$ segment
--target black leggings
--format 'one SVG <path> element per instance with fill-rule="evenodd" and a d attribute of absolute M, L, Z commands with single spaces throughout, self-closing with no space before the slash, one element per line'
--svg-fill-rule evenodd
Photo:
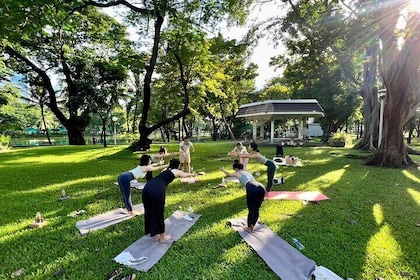
<path fill-rule="evenodd" d="M 252 182 L 248 182 L 246 185 L 246 197 L 248 209 L 247 226 L 249 227 L 253 226 L 257 223 L 259 216 L 259 210 L 262 203 L 264 199 L 265 194 L 265 190 L 262 186 L 256 185 Z"/>
<path fill-rule="evenodd" d="M 265 164 L 263 164 L 267 166 L 267 183 L 266 190 L 269 191 L 271 190 L 273 183 L 273 181 L 276 169 L 276 165 L 275 165 L 274 161 L 270 160 L 267 160 Z"/>
<path fill-rule="evenodd" d="M 128 211 L 132 211 L 132 208 L 130 183 L 134 178 L 133 174 L 130 172 L 125 172 L 121 174 L 120 174 L 118 178 L 118 183 L 122 194 L 123 200 L 123 202 L 125 206 Z"/>

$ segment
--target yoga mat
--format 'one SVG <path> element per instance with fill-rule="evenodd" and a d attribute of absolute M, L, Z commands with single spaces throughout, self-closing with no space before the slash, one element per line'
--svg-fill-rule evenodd
<path fill-rule="evenodd" d="M 245 217 L 228 220 L 232 226 L 240 235 L 257 253 L 276 274 L 283 280 L 310 280 L 312 273 L 315 269 L 316 262 L 308 258 L 269 229 L 266 225 L 260 224 L 256 225 L 253 233 L 249 233 L 243 230 L 242 226 L 246 225 L 246 218 Z"/>
<path fill-rule="evenodd" d="M 76 226 L 79 230 L 82 235 L 89 233 L 91 231 L 105 228 L 111 225 L 116 224 L 129 219 L 133 218 L 134 216 L 128 214 L 126 209 L 119 208 L 115 210 L 102 214 L 93 217 L 86 220 L 81 220 L 76 222 Z M 138 212 L 144 215 L 144 208 L 142 203 L 137 205 L 133 205 L 133 210 Z"/>
<path fill-rule="evenodd" d="M 135 188 L 139 190 L 143 190 L 144 187 L 146 183 L 144 182 L 140 182 L 134 179 L 130 182 L 130 186 L 131 188 Z M 114 184 L 118 186 L 119 185 L 118 182 L 114 182 Z"/>
<path fill-rule="evenodd" d="M 158 262 L 168 250 L 174 242 L 180 239 L 195 223 L 201 216 L 200 214 L 191 213 L 178 210 L 165 220 L 165 230 L 167 234 L 172 235 L 171 239 L 165 243 L 154 242 L 152 237 L 148 235 L 143 236 L 128 247 L 124 251 L 114 258 L 115 262 L 121 263 L 137 270 L 146 272 Z M 142 263 L 135 263 L 136 260 L 147 260 Z M 188 220 L 183 217 L 188 214 L 187 218 L 193 218 Z"/>
<path fill-rule="evenodd" d="M 328 200 L 329 198 L 321 193 L 316 191 L 271 191 L 265 194 L 265 200 L 272 199 L 277 199 L 282 200 L 280 199 L 289 200 L 300 200 L 313 201 Z"/>
<path fill-rule="evenodd" d="M 227 182 L 232 182 L 239 183 L 240 182 L 238 178 L 236 177 L 226 177 L 225 180 Z"/>

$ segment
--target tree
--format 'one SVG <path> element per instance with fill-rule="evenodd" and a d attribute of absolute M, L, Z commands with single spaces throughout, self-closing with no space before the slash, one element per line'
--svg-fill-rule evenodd
<path fill-rule="evenodd" d="M 324 140 L 328 138 L 331 134 L 344 127 L 355 109 L 359 106 L 358 90 L 361 82 L 356 78 L 358 73 L 358 52 L 347 52 L 350 44 L 347 40 L 349 29 L 345 11 L 341 9 L 340 1 L 301 1 L 283 1 L 283 8 L 288 12 L 284 15 L 264 22 L 258 27 L 270 31 L 275 40 L 281 40 L 287 49 L 286 53 L 272 59 L 271 64 L 284 69 L 284 73 L 280 83 L 288 89 L 292 98 L 316 98 L 324 109 L 326 113 L 326 117 L 320 121 L 325 133 Z"/>
<path fill-rule="evenodd" d="M 419 84 L 419 68 L 420 62 L 419 53 L 420 43 L 419 13 L 414 10 L 414 1 L 410 0 L 395 1 L 389 0 L 372 1 L 368 0 L 348 1 L 288 1 L 289 9 L 288 15 L 276 22 L 269 22 L 278 27 L 277 31 L 286 32 L 288 36 L 284 41 L 291 54 L 300 54 L 300 58 L 307 60 L 313 53 L 317 53 L 317 57 L 327 57 L 336 58 L 343 75 L 356 86 L 359 85 L 364 102 L 364 114 L 365 130 L 359 147 L 375 151 L 366 164 L 388 167 L 404 167 L 414 164 L 408 155 L 403 136 L 403 126 L 414 113 L 420 101 Z M 378 148 L 379 104 L 377 100 L 378 89 L 387 89 L 384 112 L 383 140 Z M 358 63 L 363 63 L 364 67 L 363 76 L 359 68 Z M 290 60 L 282 60 L 291 65 L 296 61 Z M 363 77 L 363 83 L 359 82 L 358 76 Z M 405 23 L 405 27 L 398 27 L 401 22 Z M 360 60 L 362 51 L 364 55 L 364 61 Z"/>
<path fill-rule="evenodd" d="M 11 73 L 10 69 L 7 68 L 4 62 L 4 57 L 0 58 L 0 83 L 2 83 L 6 84 L 9 82 L 9 78 Z M 3 89 L 3 85 L 1 88 L 0 86 L 0 108 L 2 105 L 6 105 L 8 102 L 8 97 L 6 93 Z"/>
<path fill-rule="evenodd" d="M 269 80 L 267 84 L 260 92 L 260 97 L 264 100 L 289 99 L 293 98 L 292 97 L 290 89 L 285 86 L 282 78 L 276 77 L 275 77 L 270 80 Z"/>
<path fill-rule="evenodd" d="M 252 50 L 249 46 L 253 40 L 253 36 L 246 36 L 242 41 L 230 40 L 225 40 L 220 34 L 209 41 L 209 45 L 211 55 L 208 64 L 212 66 L 206 68 L 207 72 L 202 73 L 202 82 L 200 85 L 200 94 L 198 99 L 195 100 L 196 104 L 204 104 L 201 106 L 196 106 L 201 115 L 207 117 L 212 121 L 213 133 L 213 140 L 215 140 L 220 127 L 224 126 L 230 138 L 235 139 L 233 128 L 234 124 L 234 116 L 238 110 L 239 106 L 244 103 L 248 103 L 252 98 L 255 92 L 256 65 L 252 63 L 248 64 L 249 57 Z"/>
<path fill-rule="evenodd" d="M 162 42 L 161 37 L 164 26 L 165 19 L 169 20 L 167 27 L 181 30 L 188 26 L 184 31 L 192 30 L 189 26 L 195 25 L 197 28 L 204 25 L 211 29 L 212 26 L 217 26 L 217 23 L 228 15 L 235 21 L 242 23 L 247 13 L 247 9 L 252 1 L 209 1 L 205 0 L 197 1 L 177 1 L 162 0 L 160 1 L 152 1 L 141 3 L 134 5 L 125 1 L 88 1 L 87 4 L 102 7 L 122 6 L 129 9 L 129 19 L 138 26 L 146 26 L 147 31 L 151 19 L 153 22 L 153 28 L 151 36 L 153 40 L 148 63 L 145 69 L 146 71 L 143 82 L 143 94 L 142 111 L 139 126 L 140 139 L 129 148 L 133 150 L 145 150 L 149 148 L 151 141 L 148 137 L 153 131 L 172 122 L 182 117 L 188 113 L 188 103 L 185 103 L 185 107 L 182 111 L 168 119 L 148 127 L 148 120 L 151 107 L 152 88 L 153 84 L 152 79 L 159 57 L 159 52 L 162 51 Z M 179 76 L 184 75 L 184 64 L 193 57 L 183 57 L 180 53 L 172 52 L 179 67 Z M 184 92 L 184 98 L 188 102 L 186 94 L 190 94 L 186 90 L 188 86 L 185 82 L 191 82 L 184 76 L 180 82 Z M 184 41 L 184 43 L 192 45 L 194 42 L 199 43 L 200 36 L 192 37 L 190 41 Z M 163 46 L 174 49 L 181 46 L 173 46 Z"/>
<path fill-rule="evenodd" d="M 126 70 L 123 66 L 118 64 L 118 61 L 114 61 L 99 59 L 92 62 L 84 72 L 86 76 L 80 79 L 88 83 L 83 87 L 93 94 L 90 103 L 93 107 L 91 111 L 98 114 L 102 122 L 102 132 L 101 139 L 103 139 L 104 147 L 107 147 L 106 134 L 106 125 L 112 110 L 119 105 L 119 99 L 122 97 L 125 90 L 125 82 L 127 78 Z"/>
<path fill-rule="evenodd" d="M 386 89 L 387 90 L 383 115 L 384 120 L 383 135 L 383 140 L 378 151 L 373 154 L 369 159 L 368 164 L 386 167 L 395 167 L 399 168 L 413 165 L 414 163 L 408 154 L 404 141 L 403 129 L 408 120 L 414 115 L 420 103 L 420 34 L 420 12 L 413 9 L 414 5 L 410 6 L 411 1 L 397 1 L 382 0 L 377 4 L 380 12 L 380 16 L 378 20 L 379 30 L 379 36 L 382 48 L 381 47 L 382 69 L 381 76 Z M 401 29 L 396 28 L 399 20 L 405 20 L 405 27 Z"/>
<path fill-rule="evenodd" d="M 68 131 L 69 145 L 85 145 L 84 132 L 89 122 L 89 117 L 92 110 L 88 95 L 82 94 L 84 82 L 80 80 L 84 67 L 94 56 L 110 57 L 126 48 L 125 29 L 110 17 L 105 15 L 92 7 L 74 9 L 73 4 L 79 4 L 71 1 L 2 1 L 0 19 L 2 26 L 0 34 L 2 41 L 1 50 L 8 54 L 7 65 L 16 72 L 37 77 L 38 86 L 44 87 L 49 96 L 46 105 Z M 64 109 L 60 104 L 61 99 L 64 99 Z M 59 80 L 60 84 L 56 84 L 55 80 Z M 93 93 L 84 91 L 87 94 Z"/>
<path fill-rule="evenodd" d="M 39 113 L 36 109 L 32 108 L 27 108 L 27 104 L 19 102 L 20 90 L 13 85 L 14 84 L 9 83 L 0 89 L 0 96 L 5 96 L 8 103 L 0 107 L 0 131 L 4 133 L 10 135 L 14 133 L 14 131 L 23 131 L 27 127 L 34 125 L 39 118 Z"/>

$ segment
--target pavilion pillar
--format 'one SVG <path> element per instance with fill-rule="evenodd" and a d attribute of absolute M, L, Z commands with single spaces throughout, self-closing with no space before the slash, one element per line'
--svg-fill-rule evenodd
<path fill-rule="evenodd" d="M 306 127 L 307 121 L 307 117 L 303 117 L 302 122 L 303 120 L 303 129 L 302 133 L 303 135 L 302 140 L 305 141 L 306 141 L 307 137 L 307 131 Z"/>
<path fill-rule="evenodd" d="M 303 118 L 299 119 L 299 123 L 298 136 L 299 139 L 303 139 L 303 133 L 302 135 L 303 131 L 303 119 L 301 119 Z"/>
<path fill-rule="evenodd" d="M 270 135 L 270 143 L 273 144 L 274 142 L 274 119 L 271 119 L 270 128 L 271 128 Z"/>
<path fill-rule="evenodd" d="M 257 124 L 255 122 L 251 125 L 253 125 L 253 137 L 252 135 L 253 141 L 256 141 L 257 135 Z"/>
<path fill-rule="evenodd" d="M 265 131 L 264 128 L 264 123 L 261 123 L 260 126 L 260 135 L 259 135 L 263 142 L 264 142 Z"/>

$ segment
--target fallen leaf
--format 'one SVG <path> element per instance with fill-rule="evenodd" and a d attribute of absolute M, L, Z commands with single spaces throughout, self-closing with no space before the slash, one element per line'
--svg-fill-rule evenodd
<path fill-rule="evenodd" d="M 57 277 L 61 275 L 62 273 L 63 275 L 64 269 L 62 268 L 58 269 L 53 275 L 55 277 Z"/>
<path fill-rule="evenodd" d="M 410 276 L 411 276 L 409 272 L 405 272 L 403 271 L 399 273 L 401 274 L 400 275 L 405 278 L 410 278 Z"/>
<path fill-rule="evenodd" d="M 356 220 L 352 219 L 350 219 L 349 221 L 349 225 L 350 224 L 352 225 L 356 223 Z"/>
<path fill-rule="evenodd" d="M 14 271 L 11 275 L 11 277 L 14 278 L 18 276 L 19 276 L 24 273 L 25 269 L 23 268 L 18 269 L 20 270 Z"/>

